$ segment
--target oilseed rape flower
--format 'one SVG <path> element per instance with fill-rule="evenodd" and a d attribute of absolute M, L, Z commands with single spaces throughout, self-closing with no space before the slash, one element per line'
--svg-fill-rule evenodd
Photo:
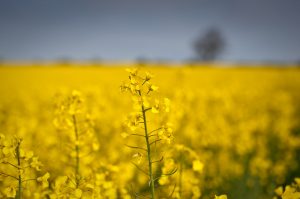
<path fill-rule="evenodd" d="M 47 172 L 46 174 L 41 177 L 38 177 L 37 180 L 38 182 L 42 183 L 42 186 L 44 189 L 49 187 L 49 183 L 48 180 L 50 176 L 51 175 Z"/>
<path fill-rule="evenodd" d="M 198 160 L 194 160 L 193 163 L 193 170 L 198 172 L 200 173 L 204 172 L 203 171 L 204 164 Z"/>
<path fill-rule="evenodd" d="M 300 197 L 300 178 L 295 178 L 293 183 L 289 185 L 286 185 L 284 188 L 281 186 L 275 189 L 274 192 L 275 192 L 277 196 L 276 198 L 287 199 L 299 199 Z"/>
<path fill-rule="evenodd" d="M 21 198 L 26 199 L 53 198 L 147 198 L 151 197 L 151 184 L 154 180 L 154 194 L 156 198 L 172 198 L 213 199 L 216 195 L 220 198 L 222 193 L 226 193 L 229 198 L 253 198 L 257 199 L 274 198 L 299 198 L 299 179 L 294 177 L 298 176 L 300 165 L 299 160 L 300 138 L 299 134 L 300 108 L 300 83 L 299 79 L 300 71 L 295 67 L 276 68 L 270 67 L 221 68 L 213 67 L 165 67 L 142 67 L 138 69 L 130 68 L 126 73 L 122 67 L 62 67 L 58 64 L 50 64 L 57 67 L 6 67 L 5 63 L 0 63 L 0 94 L 0 198 Z M 144 108 L 151 155 L 148 154 L 142 105 Z M 120 89 L 128 94 L 121 94 L 118 88 L 123 81 L 125 73 L 128 74 Z M 149 160 L 151 156 L 152 180 L 149 176 Z M 19 140 L 21 146 L 16 151 Z M 152 70 L 145 74 L 143 70 Z M 22 179 L 19 187 L 19 175 Z"/>
<path fill-rule="evenodd" d="M 168 157 L 164 157 L 170 161 L 165 161 L 162 170 L 167 170 L 171 171 L 177 168 L 177 172 L 173 175 L 162 178 L 158 182 L 166 187 L 168 192 L 173 190 L 174 184 L 178 186 L 174 189 L 174 198 L 198 198 L 202 195 L 201 188 L 202 188 L 199 179 L 203 178 L 204 163 L 200 159 L 197 153 L 192 149 L 181 144 L 175 144 L 174 147 L 170 148 L 168 152 Z"/>
<path fill-rule="evenodd" d="M 0 153 L 0 177 L 5 177 L 2 180 L 4 187 L 3 193 L 9 198 L 15 198 L 19 199 L 26 195 L 25 189 L 29 188 L 34 189 L 37 191 L 44 189 L 48 187 L 48 180 L 47 175 L 44 177 L 38 177 L 37 172 L 41 171 L 42 163 L 38 159 L 38 157 L 34 156 L 33 151 L 28 151 L 23 148 L 22 139 L 15 137 L 11 138 L 7 138 L 3 135 L 0 135 L 0 149 L 3 153 Z M 42 182 L 42 184 L 34 183 L 34 181 L 38 182 Z M 35 194 L 31 192 L 31 197 Z M 10 186 L 5 187 L 6 183 Z"/>
<path fill-rule="evenodd" d="M 227 195 L 222 195 L 218 196 L 216 194 L 214 199 L 227 199 Z"/>
<path fill-rule="evenodd" d="M 4 195 L 5 193 L 6 197 L 11 198 L 15 198 L 16 194 L 17 194 L 17 190 L 16 187 L 12 186 L 10 186 L 4 189 Z"/>
<path fill-rule="evenodd" d="M 157 197 L 157 195 L 155 192 L 155 187 L 156 181 L 163 177 L 163 176 L 168 174 L 162 174 L 159 176 L 155 176 L 155 164 L 158 164 L 163 161 L 163 156 L 159 158 L 153 154 L 157 152 L 158 145 L 161 141 L 166 141 L 169 145 L 173 139 L 173 131 L 168 123 L 167 124 L 153 130 L 150 130 L 150 126 L 151 127 L 147 118 L 150 117 L 147 113 L 151 110 L 152 113 L 156 114 L 160 113 L 163 109 L 167 112 L 169 112 L 169 106 L 170 102 L 166 97 L 163 102 L 151 96 L 159 88 L 151 83 L 152 75 L 147 72 L 142 76 L 137 69 L 127 69 L 127 72 L 129 72 L 129 82 L 124 82 L 121 86 L 121 90 L 130 92 L 133 100 L 134 108 L 137 112 L 131 114 L 128 120 L 127 125 L 132 132 L 130 135 L 140 137 L 145 139 L 144 146 L 137 146 L 125 145 L 131 148 L 139 151 L 132 156 L 136 161 L 135 166 L 141 171 L 148 176 L 149 180 L 149 187 L 150 197 L 153 199 Z M 143 157 L 146 157 L 148 164 L 146 171 L 140 167 Z M 124 132 L 122 132 L 123 137 L 127 137 L 128 134 L 124 134 Z M 140 129 L 143 129 L 143 133 L 140 132 Z"/>

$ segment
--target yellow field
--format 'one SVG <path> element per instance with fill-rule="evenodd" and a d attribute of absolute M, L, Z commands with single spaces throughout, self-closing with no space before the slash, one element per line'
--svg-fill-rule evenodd
<path fill-rule="evenodd" d="M 87 66 L 83 67 L 59 66 L 51 67 L 0 67 L 0 198 L 88 198 L 153 198 L 152 187 L 156 198 L 212 198 L 225 198 L 225 194 L 232 199 L 294 198 L 299 198 L 300 178 L 300 161 L 300 70 L 296 68 L 233 68 L 198 67 L 141 67 L 138 73 L 125 71 L 125 67 L 99 67 Z M 145 123 L 147 124 L 151 155 L 145 139 Z M 285 189 L 285 185 L 293 183 L 295 178 L 297 182 Z M 147 116 L 147 120 L 143 120 L 143 109 Z M 144 72 L 153 73 L 153 78 Z M 153 159 L 149 168 L 149 157 Z"/>

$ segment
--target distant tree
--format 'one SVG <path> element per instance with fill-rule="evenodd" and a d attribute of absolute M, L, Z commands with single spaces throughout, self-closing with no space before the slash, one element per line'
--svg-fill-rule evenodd
<path fill-rule="evenodd" d="M 140 57 L 137 57 L 135 61 L 137 65 L 137 66 L 142 67 L 146 66 L 147 64 L 150 60 L 143 56 L 138 56 Z"/>
<path fill-rule="evenodd" d="M 100 65 L 103 61 L 101 57 L 99 56 L 93 56 L 95 57 L 91 57 L 89 60 L 89 62 L 95 65 Z"/>
<path fill-rule="evenodd" d="M 212 28 L 211 27 L 205 34 L 200 36 L 199 38 L 195 40 L 194 47 L 194 49 L 197 55 L 197 60 L 211 61 L 217 59 L 217 58 L 222 52 L 224 48 L 225 44 L 225 43 L 220 31 L 218 29 Z"/>
<path fill-rule="evenodd" d="M 63 56 L 58 58 L 57 57 L 56 62 L 61 66 L 70 66 L 72 61 L 72 59 L 71 58 L 66 56 Z"/>

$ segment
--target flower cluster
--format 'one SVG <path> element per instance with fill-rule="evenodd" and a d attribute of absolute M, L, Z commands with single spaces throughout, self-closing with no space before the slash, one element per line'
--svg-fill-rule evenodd
<path fill-rule="evenodd" d="M 275 189 L 275 192 L 277 196 L 276 198 L 287 199 L 299 199 L 300 197 L 300 178 L 295 178 L 295 182 L 294 182 L 290 185 L 286 185 L 284 188 L 281 186 Z"/>
<path fill-rule="evenodd" d="M 5 137 L 3 134 L 0 134 L 0 178 L 4 187 L 0 191 L 0 195 L 2 194 L 9 198 L 21 198 L 24 196 L 33 196 L 33 193 L 29 192 L 26 192 L 26 189 L 31 189 L 39 190 L 40 196 L 46 195 L 46 191 L 49 186 L 48 180 L 50 176 L 48 172 L 40 177 L 42 164 L 32 151 L 28 151 L 24 149 L 22 143 L 22 139 L 17 138 L 15 137 L 10 139 Z"/>
<path fill-rule="evenodd" d="M 143 67 L 142 70 L 151 70 L 156 76 L 133 69 L 128 70 L 129 76 L 120 89 L 129 95 L 120 94 L 118 87 L 124 78 L 124 67 L 25 67 L 20 70 L 13 67 L 0 67 L 1 84 L 0 89 L 0 130 L 1 134 L 0 161 L 0 198 L 16 198 L 20 196 L 24 199 L 55 198 L 147 198 L 151 189 L 151 182 L 154 182 L 155 196 L 161 198 L 200 198 L 204 199 L 225 198 L 223 193 L 227 193 L 230 198 L 275 198 L 274 187 L 282 186 L 276 190 L 276 198 L 294 198 L 299 196 L 298 179 L 291 183 L 291 179 L 299 175 L 300 125 L 300 83 L 299 78 L 300 70 L 293 68 L 279 70 L 271 67 L 263 68 L 232 68 L 224 69 L 201 67 Z M 18 167 L 16 150 L 20 142 L 19 160 L 22 166 Z M 149 160 L 150 156 L 153 180 L 149 178 Z M 145 135 L 145 122 L 147 126 L 149 148 L 148 149 Z M 53 99 L 57 102 L 53 112 Z M 22 180 L 19 187 L 19 172 Z M 81 91 L 71 91 L 76 87 Z M 150 147 L 151 155 L 147 154 Z"/>
<path fill-rule="evenodd" d="M 179 171 L 174 175 L 167 175 L 159 180 L 159 184 L 165 186 L 169 193 L 174 188 L 172 198 L 199 198 L 201 195 L 201 180 L 203 177 L 204 163 L 200 159 L 200 158 L 196 152 L 190 148 L 185 146 L 181 144 L 177 144 L 167 152 L 169 155 L 166 159 L 162 168 L 162 173 L 172 173 L 177 166 Z"/>
<path fill-rule="evenodd" d="M 144 144 L 140 144 L 140 140 L 136 141 L 136 145 L 125 145 L 137 151 L 132 157 L 134 158 L 133 163 L 138 169 L 148 176 L 149 180 L 149 187 L 151 198 L 154 199 L 157 195 L 155 192 L 155 185 L 160 178 L 167 174 L 155 174 L 156 167 L 162 163 L 164 158 L 161 152 L 159 153 L 164 146 L 158 146 L 165 143 L 171 144 L 173 137 L 173 133 L 172 124 L 168 123 L 164 124 L 155 128 L 154 127 L 155 116 L 147 114 L 149 112 L 155 114 L 170 113 L 170 101 L 167 97 L 162 100 L 155 97 L 154 92 L 158 90 L 158 87 L 152 84 L 151 80 L 153 76 L 147 72 L 143 75 L 140 75 L 138 69 L 126 69 L 129 74 L 129 81 L 124 83 L 121 86 L 121 91 L 130 92 L 133 102 L 134 112 L 130 114 L 126 122 L 126 124 L 129 130 L 129 133 L 123 132 L 121 136 L 126 137 L 132 136 L 144 139 Z M 144 163 L 147 162 L 146 166 L 144 166 L 140 163 Z M 152 122 L 147 118 L 151 118 Z M 145 156 L 146 161 L 143 160 Z"/>

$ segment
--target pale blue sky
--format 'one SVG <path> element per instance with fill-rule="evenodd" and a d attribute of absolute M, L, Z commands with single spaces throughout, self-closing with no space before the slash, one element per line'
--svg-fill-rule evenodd
<path fill-rule="evenodd" d="M 185 60 L 194 56 L 192 45 L 194 40 L 208 28 L 215 27 L 222 31 L 227 44 L 225 53 L 221 56 L 221 60 L 240 61 L 279 61 L 292 62 L 300 60 L 300 0 L 146 0 L 28 0 L 0 0 L 0 57 L 7 59 L 53 59 L 65 57 L 77 59 L 87 59 L 99 57 L 104 59 L 117 60 L 131 60 L 140 57 L 155 59 Z"/>

